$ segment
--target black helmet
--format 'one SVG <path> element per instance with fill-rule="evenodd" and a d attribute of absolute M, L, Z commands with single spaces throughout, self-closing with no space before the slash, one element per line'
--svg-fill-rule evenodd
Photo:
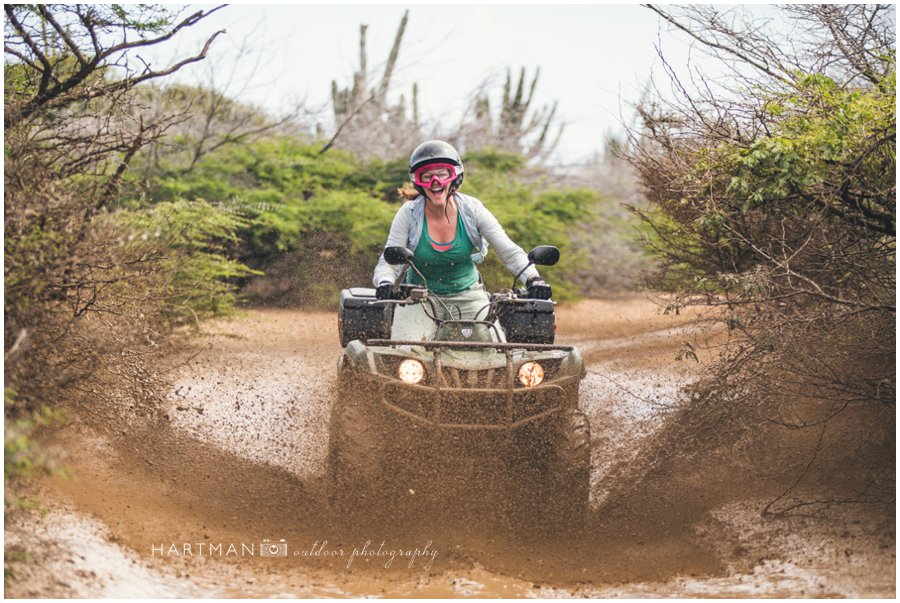
<path fill-rule="evenodd" d="M 418 169 L 424 166 L 437 163 L 446 163 L 454 166 L 456 176 L 450 186 L 451 193 L 458 189 L 462 184 L 464 176 L 464 166 L 459 154 L 453 146 L 446 142 L 438 140 L 430 140 L 419 145 L 410 156 L 409 165 L 409 177 L 415 188 L 420 194 L 424 195 L 424 188 L 416 182 L 415 173 Z"/>

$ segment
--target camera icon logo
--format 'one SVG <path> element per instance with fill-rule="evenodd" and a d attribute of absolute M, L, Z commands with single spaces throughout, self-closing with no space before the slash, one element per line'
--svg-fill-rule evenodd
<path fill-rule="evenodd" d="M 260 557 L 287 557 L 287 544 L 283 538 L 278 542 L 274 542 L 264 538 L 260 545 Z"/>

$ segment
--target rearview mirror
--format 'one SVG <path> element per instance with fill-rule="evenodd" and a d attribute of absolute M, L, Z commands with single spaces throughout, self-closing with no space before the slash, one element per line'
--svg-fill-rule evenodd
<path fill-rule="evenodd" d="M 392 265 L 402 265 L 413 259 L 414 253 L 405 247 L 395 246 L 385 248 L 383 254 L 386 262 Z"/>
<path fill-rule="evenodd" d="M 557 247 L 546 245 L 541 245 L 532 249 L 528 255 L 528 259 L 534 264 L 538 265 L 551 266 L 557 264 L 560 257 L 560 253 Z"/>

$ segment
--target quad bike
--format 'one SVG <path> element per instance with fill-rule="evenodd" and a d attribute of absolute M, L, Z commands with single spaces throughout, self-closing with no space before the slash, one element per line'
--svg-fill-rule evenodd
<path fill-rule="evenodd" d="M 579 386 L 586 373 L 580 352 L 572 346 L 555 345 L 554 301 L 528 299 L 524 290 L 514 288 L 491 295 L 490 301 L 473 320 L 453 319 L 451 307 L 439 314 L 442 299 L 429 293 L 426 286 L 401 285 L 402 300 L 377 300 L 373 289 L 342 290 L 339 314 L 339 334 L 345 349 L 338 363 L 337 396 L 332 412 L 329 439 L 329 466 L 334 504 L 342 511 L 353 512 L 384 495 L 384 486 L 412 462 L 429 462 L 440 468 L 449 454 L 483 452 L 504 457 L 515 491 L 526 496 L 531 518 L 578 528 L 588 508 L 590 466 L 590 427 L 586 416 L 579 408 Z M 391 322 L 396 305 L 426 304 L 425 313 L 437 323 L 434 339 L 425 341 L 390 340 Z M 417 271 L 411 250 L 391 246 L 383 252 L 387 262 Z M 559 259 L 558 248 L 540 245 L 529 253 L 529 265 L 554 265 Z M 438 453 L 430 462 L 424 450 Z"/>

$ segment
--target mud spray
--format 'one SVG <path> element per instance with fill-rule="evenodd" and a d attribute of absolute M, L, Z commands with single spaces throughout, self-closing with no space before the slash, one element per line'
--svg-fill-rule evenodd
<path fill-rule="evenodd" d="M 640 492 L 623 497 L 623 486 L 636 484 L 647 475 L 646 452 L 679 403 L 679 390 L 715 357 L 710 346 L 724 335 L 699 325 L 695 315 L 663 316 L 650 301 L 637 297 L 618 301 L 592 301 L 558 308 L 559 342 L 581 346 L 588 366 L 580 401 L 592 424 L 591 512 L 584 532 L 564 535 L 535 523 L 532 530 L 515 529 L 508 520 L 510 504 L 528 504 L 509 495 L 516 489 L 489 459 L 433 456 L 415 484 L 393 484 L 361 514 L 332 513 L 325 470 L 336 361 L 340 355 L 334 315 L 283 310 L 251 311 L 238 319 L 206 325 L 206 334 L 188 350 L 164 409 L 153 422 L 123 426 L 86 417 L 54 436 L 53 454 L 75 477 L 46 479 L 37 488 L 52 512 L 46 517 L 21 513 L 7 527 L 7 552 L 20 553 L 6 596 L 147 596 L 178 597 L 363 596 L 420 597 L 894 596 L 894 526 L 850 515 L 830 528 L 820 522 L 762 523 L 752 485 L 735 490 L 713 488 L 680 500 L 677 493 L 696 476 L 688 474 L 660 479 Z M 676 351 L 688 339 L 701 351 L 699 364 L 675 362 Z"/>

